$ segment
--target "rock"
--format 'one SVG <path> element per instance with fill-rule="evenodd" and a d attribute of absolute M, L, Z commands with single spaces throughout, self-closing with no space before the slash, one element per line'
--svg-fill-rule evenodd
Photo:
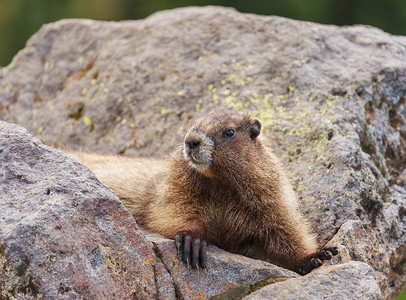
<path fill-rule="evenodd" d="M 233 295 L 234 299 L 240 298 L 263 283 L 284 281 L 289 278 L 299 276 L 294 272 L 290 271 L 259 260 L 255 260 L 242 256 L 229 253 L 212 245 L 208 246 L 208 269 L 197 271 L 189 268 L 185 273 L 185 266 L 180 262 L 181 258 L 177 255 L 175 245 L 172 241 L 150 233 L 147 237 L 154 244 L 156 252 L 171 275 L 177 289 L 182 292 L 183 299 L 196 299 L 198 298 L 207 299 L 218 294 Z"/>
<path fill-rule="evenodd" d="M 128 299 L 134 296 L 141 299 L 150 299 L 158 295 L 155 279 L 156 270 L 160 264 L 157 260 L 151 244 L 138 230 L 134 220 L 114 194 L 96 179 L 90 171 L 62 152 L 46 147 L 37 139 L 28 134 L 26 130 L 18 126 L 0 122 L 0 201 L 1 205 L 0 220 L 0 288 L 2 299 L 71 299 L 76 298 L 103 299 Z"/>
<path fill-rule="evenodd" d="M 0 119 L 21 124 L 47 144 L 92 151 L 144 156 L 164 156 L 179 142 L 194 118 L 207 111 L 225 109 L 253 113 L 261 119 L 264 133 L 273 140 L 275 151 L 283 159 L 302 202 L 303 211 L 313 223 L 322 245 L 332 240 L 340 246 L 340 256 L 333 262 L 364 261 L 374 269 L 384 298 L 395 298 L 406 285 L 405 264 L 406 224 L 404 220 L 406 208 L 406 37 L 392 36 L 378 29 L 365 26 L 338 27 L 298 21 L 272 16 L 261 16 L 239 13 L 232 9 L 216 7 L 191 8 L 160 12 L 140 21 L 104 22 L 85 20 L 64 20 L 46 25 L 28 41 L 26 48 L 17 55 L 9 66 L 0 69 Z"/>
<path fill-rule="evenodd" d="M 243 298 L 244 300 L 278 299 L 344 299 L 382 299 L 381 293 L 377 279 L 373 270 L 370 266 L 365 263 L 352 261 L 347 263 L 316 270 L 313 272 L 301 278 L 295 278 L 269 285 Z"/>

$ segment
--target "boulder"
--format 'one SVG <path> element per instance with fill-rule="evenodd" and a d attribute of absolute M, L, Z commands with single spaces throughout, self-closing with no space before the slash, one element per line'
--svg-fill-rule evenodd
<path fill-rule="evenodd" d="M 127 299 L 134 295 L 141 299 L 150 299 L 158 295 L 155 273 L 159 270 L 166 272 L 162 264 L 157 260 L 151 244 L 137 228 L 135 221 L 118 199 L 107 187 L 100 183 L 89 170 L 64 153 L 45 146 L 20 126 L 0 122 L 0 202 L 2 208 L 0 214 L 0 282 L 1 299 L 71 299 L 76 298 L 103 299 Z"/>
<path fill-rule="evenodd" d="M 303 277 L 290 279 L 283 282 L 278 282 L 267 286 L 243 298 L 245 300 L 280 299 L 301 299 L 305 300 L 332 299 L 346 299 L 350 300 L 365 299 L 382 299 L 382 295 L 373 270 L 370 266 L 365 263 L 352 261 L 345 263 L 316 270 L 310 274 Z"/>
<path fill-rule="evenodd" d="M 243 14 L 229 8 L 213 7 L 191 7 L 160 12 L 140 21 L 106 22 L 86 20 L 64 20 L 46 25 L 28 41 L 26 46 L 7 67 L 0 69 L 0 119 L 22 125 L 46 144 L 91 151 L 143 156 L 164 156 L 179 142 L 193 119 L 208 111 L 225 109 L 249 113 L 261 118 L 264 134 L 270 137 L 276 152 L 283 160 L 301 200 L 303 211 L 313 223 L 321 244 L 339 245 L 341 254 L 330 263 L 364 262 L 372 267 L 384 298 L 393 299 L 406 287 L 406 224 L 404 220 L 406 213 L 406 37 L 393 36 L 375 28 L 364 26 L 340 27 L 286 19 L 280 17 Z M 358 264 L 345 264 L 346 268 L 353 268 L 352 274 L 358 270 Z"/>

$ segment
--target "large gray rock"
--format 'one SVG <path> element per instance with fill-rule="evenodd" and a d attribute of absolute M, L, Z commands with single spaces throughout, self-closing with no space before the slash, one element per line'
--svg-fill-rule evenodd
<path fill-rule="evenodd" d="M 1 299 L 76 299 L 80 298 L 97 299 L 128 299 L 134 295 L 141 299 L 150 299 L 159 295 L 154 274 L 159 270 L 165 271 L 161 263 L 157 261 L 152 246 L 138 230 L 135 221 L 113 193 L 98 181 L 90 171 L 62 152 L 46 147 L 37 139 L 28 134 L 23 128 L 0 121 L 0 285 Z"/>
<path fill-rule="evenodd" d="M 225 297 L 232 295 L 234 299 L 240 298 L 248 293 L 269 282 L 277 282 L 284 281 L 293 277 L 299 277 L 296 273 L 270 264 L 259 260 L 255 260 L 242 256 L 229 253 L 211 245 L 208 246 L 208 263 L 207 270 L 203 270 L 197 271 L 192 268 L 185 270 L 185 266 L 181 263 L 173 241 L 161 237 L 150 233 L 147 237 L 154 245 L 156 253 L 158 254 L 165 267 L 171 275 L 175 286 L 181 293 L 183 299 L 207 299 L 221 293 Z"/>
<path fill-rule="evenodd" d="M 357 262 L 347 262 L 347 263 L 316 270 L 310 274 L 298 279 L 291 279 L 269 285 L 251 294 L 243 299 L 248 300 L 277 299 L 301 299 L 305 300 L 332 299 L 346 299 L 350 300 L 367 299 L 374 299 L 378 300 L 383 298 L 375 275 L 373 269 L 365 263 Z"/>
<path fill-rule="evenodd" d="M 83 20 L 66 20 L 46 25 L 28 41 L 26 48 L 17 55 L 9 66 L 0 70 L 0 118 L 22 125 L 48 145 L 60 145 L 92 151 L 153 156 L 164 156 L 179 141 L 194 117 L 213 109 L 227 109 L 254 113 L 262 120 L 265 134 L 272 138 L 276 151 L 284 160 L 301 199 L 304 212 L 313 222 L 322 244 L 333 238 L 334 243 L 340 245 L 340 255 L 333 263 L 360 260 L 373 267 L 384 298 L 394 298 L 406 285 L 406 226 L 404 220 L 406 213 L 406 38 L 387 34 L 378 29 L 364 26 L 340 27 L 239 13 L 231 9 L 207 7 L 180 9 L 158 13 L 142 21 L 102 22 Z"/>

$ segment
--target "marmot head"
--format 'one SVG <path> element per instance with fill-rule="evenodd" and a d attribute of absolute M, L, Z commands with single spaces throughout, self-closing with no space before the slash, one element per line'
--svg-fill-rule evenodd
<path fill-rule="evenodd" d="M 256 157 L 255 154 L 260 146 L 257 140 L 261 130 L 261 124 L 258 119 L 247 116 L 234 113 L 209 113 L 196 121 L 185 137 L 184 142 L 184 158 L 188 164 L 190 166 L 204 175 L 210 177 L 219 172 L 224 173 L 228 173 L 252 163 L 252 159 Z"/>

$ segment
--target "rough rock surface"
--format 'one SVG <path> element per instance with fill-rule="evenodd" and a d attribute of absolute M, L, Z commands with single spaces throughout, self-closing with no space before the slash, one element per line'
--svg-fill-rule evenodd
<path fill-rule="evenodd" d="M 178 262 L 174 241 L 151 235 L 148 240 L 139 230 L 134 220 L 110 189 L 99 182 L 89 170 L 67 155 L 44 145 L 21 127 L 0 121 L 0 243 L 0 299 L 173 299 L 177 298 L 185 299 L 208 298 L 237 287 L 243 287 L 249 291 L 262 282 L 281 281 L 298 275 L 292 272 L 264 262 L 234 255 L 212 246 L 208 247 L 209 271 L 199 273 Z"/>
<path fill-rule="evenodd" d="M 90 171 L 62 152 L 49 148 L 18 126 L 0 122 L 0 201 L 1 205 L 0 220 L 0 298 L 55 299 L 93 298 L 97 296 L 108 299 L 129 298 L 134 295 L 143 300 L 158 296 L 155 281 L 155 273 L 157 269 L 165 269 L 156 259 L 152 246 L 138 230 L 134 220 L 115 195 L 98 181 Z"/>
<path fill-rule="evenodd" d="M 251 294 L 243 299 L 248 300 L 277 299 L 301 299 L 306 300 L 317 299 L 355 299 L 374 299 L 378 300 L 382 298 L 381 292 L 373 269 L 365 263 L 353 261 L 316 270 L 302 278 L 291 279 L 269 285 Z"/>
<path fill-rule="evenodd" d="M 208 263 L 207 270 L 203 270 L 197 271 L 189 268 L 185 273 L 185 266 L 179 262 L 175 246 L 172 241 L 150 233 L 147 237 L 154 245 L 155 249 L 166 268 L 171 275 L 176 288 L 181 291 L 183 299 L 207 299 L 223 292 L 224 296 L 234 295 L 232 299 L 240 298 L 260 286 L 269 282 L 276 282 L 283 281 L 292 277 L 299 277 L 296 273 L 259 260 L 254 260 L 243 256 L 232 254 L 211 245 L 208 246 Z"/>
<path fill-rule="evenodd" d="M 66 20 L 46 25 L 28 41 L 26 48 L 17 55 L 10 65 L 0 70 L 0 119 L 21 124 L 47 144 L 79 148 L 90 151 L 109 152 L 131 155 L 164 156 L 178 142 L 193 118 L 212 109 L 227 109 L 253 113 L 262 120 L 265 134 L 273 139 L 276 152 L 283 158 L 302 201 L 304 211 L 314 223 L 322 244 L 333 238 L 332 243 L 340 245 L 340 255 L 332 263 L 355 260 L 367 263 L 374 269 L 384 298 L 395 298 L 406 285 L 406 182 L 406 38 L 387 34 L 378 29 L 364 26 L 338 27 L 249 14 L 241 14 L 231 9 L 208 7 L 182 9 L 160 12 L 142 21 L 102 22 L 83 20 Z"/>

